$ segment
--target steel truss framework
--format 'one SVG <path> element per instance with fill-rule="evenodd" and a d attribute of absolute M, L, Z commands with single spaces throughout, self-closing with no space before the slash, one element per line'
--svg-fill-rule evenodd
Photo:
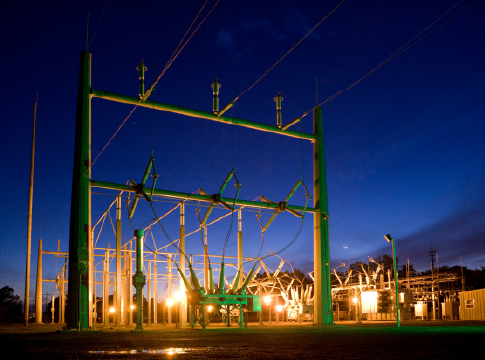
<path fill-rule="evenodd" d="M 180 199 L 189 199 L 214 203 L 213 196 L 201 194 L 190 194 L 158 189 L 145 189 L 144 183 L 133 186 L 103 182 L 91 179 L 91 103 L 93 96 L 119 102 L 128 103 L 157 110 L 167 111 L 206 119 L 307 140 L 313 141 L 314 155 L 314 208 L 307 207 L 306 211 L 314 213 L 314 278 L 315 282 L 314 311 L 314 325 L 333 325 L 333 317 L 330 272 L 329 238 L 328 231 L 328 205 L 322 121 L 322 111 L 320 107 L 316 107 L 313 112 L 314 126 L 314 134 L 307 134 L 293 131 L 278 127 L 191 109 L 116 94 L 97 90 L 91 88 L 91 54 L 86 51 L 81 53 L 76 120 L 75 151 L 74 155 L 69 242 L 69 296 L 66 317 L 67 328 L 79 330 L 89 328 L 91 324 L 92 294 L 93 238 L 91 223 L 91 187 L 100 187 L 140 194 L 151 192 L 156 195 Z M 222 201 L 243 206 L 299 211 L 304 208 L 278 203 L 248 201 L 222 198 Z M 121 221 L 117 221 L 117 272 L 120 267 L 121 259 Z M 185 253 L 185 224 L 182 222 L 180 229 L 180 249 Z M 180 271 L 185 272 L 185 262 L 182 256 L 179 265 Z M 180 288 L 184 287 L 181 281 Z"/>

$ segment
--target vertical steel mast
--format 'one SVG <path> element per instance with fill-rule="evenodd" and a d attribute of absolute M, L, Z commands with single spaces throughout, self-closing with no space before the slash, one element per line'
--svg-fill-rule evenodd
<path fill-rule="evenodd" d="M 35 131 L 36 119 L 37 99 L 37 95 L 36 100 L 34 106 L 33 129 L 31 155 L 30 176 L 29 189 L 28 212 L 27 237 L 27 248 L 26 271 L 25 289 L 24 304 L 24 326 L 28 326 L 29 310 L 30 302 L 29 298 L 30 288 L 30 273 L 31 251 L 31 243 L 32 221 L 33 188 L 34 174 L 35 143 Z"/>
<path fill-rule="evenodd" d="M 329 241 L 328 204 L 324 145 L 322 119 L 322 111 L 321 107 L 316 107 L 313 114 L 315 139 L 314 144 L 314 207 L 320 211 L 314 213 L 314 283 L 315 287 L 314 300 L 314 325 L 333 325 L 333 312 L 331 290 L 330 267 Z"/>
<path fill-rule="evenodd" d="M 69 282 L 66 324 L 69 329 L 85 329 L 89 327 L 88 318 L 88 286 L 89 282 L 88 275 L 88 246 L 91 234 L 91 191 L 90 187 L 91 141 L 91 97 L 90 93 L 91 83 L 91 54 L 84 50 L 81 55 L 76 116 L 75 144 L 72 187 L 69 242 Z"/>

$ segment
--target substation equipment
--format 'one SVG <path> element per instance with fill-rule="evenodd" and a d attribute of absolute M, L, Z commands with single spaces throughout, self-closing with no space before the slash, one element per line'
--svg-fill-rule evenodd
<path fill-rule="evenodd" d="M 69 289 L 66 316 L 67 329 L 87 329 L 92 326 L 94 271 L 95 271 L 93 233 L 91 223 L 91 188 L 102 188 L 132 194 L 136 202 L 140 197 L 149 200 L 153 196 L 160 196 L 182 201 L 208 202 L 211 206 L 233 204 L 229 211 L 241 211 L 233 206 L 256 208 L 272 210 L 276 214 L 284 210 L 301 216 L 305 211 L 314 214 L 314 273 L 313 320 L 315 325 L 333 325 L 333 319 L 328 228 L 328 206 L 322 120 L 322 110 L 319 106 L 313 109 L 313 134 L 288 130 L 288 127 L 299 122 L 300 117 L 281 127 L 281 100 L 278 104 L 277 113 L 278 126 L 267 125 L 223 115 L 233 105 L 234 100 L 219 111 L 218 100 L 218 87 L 213 85 L 214 90 L 213 113 L 148 100 L 151 90 L 144 92 L 143 75 L 144 66 L 140 63 L 140 97 L 134 97 L 93 89 L 91 85 L 91 54 L 86 51 L 81 53 L 77 106 L 69 241 L 68 284 Z M 145 181 L 151 171 L 145 172 L 142 182 L 137 184 L 133 181 L 128 185 L 118 184 L 92 179 L 91 174 L 91 98 L 97 98 L 195 117 L 282 135 L 313 142 L 314 170 L 313 207 L 288 205 L 286 200 L 278 203 L 225 198 L 220 194 L 192 194 L 160 189 L 145 186 Z M 197 278 L 193 276 L 192 265 L 185 255 L 185 225 L 181 214 L 178 262 L 174 260 L 179 276 L 180 291 L 187 291 L 187 302 L 201 313 L 197 319 L 205 325 L 206 307 L 216 302 L 230 314 L 235 307 L 240 309 L 250 295 L 243 288 L 250 278 L 249 273 L 241 286 L 228 290 L 220 287 L 216 290 L 210 287 L 208 267 L 204 266 L 204 288 L 200 287 Z M 116 229 L 116 289 L 121 289 L 121 220 L 117 220 Z M 137 264 L 137 271 L 129 288 L 136 285 L 138 293 L 143 288 L 145 273 L 141 272 L 141 264 Z M 142 240 L 140 229 L 135 231 L 138 242 Z M 121 303 L 119 290 L 116 294 L 116 305 Z M 243 280 L 242 266 L 238 265 L 240 274 L 239 279 Z M 242 238 L 238 260 L 242 259 Z M 125 256 L 131 256 L 131 252 L 124 250 Z M 137 329 L 141 331 L 142 325 L 137 322 Z M 140 254 L 136 254 L 137 259 L 144 260 Z M 142 309 L 136 308 L 137 313 L 141 313 Z M 207 252 L 204 257 L 207 263 L 208 257 Z M 221 264 L 221 274 L 225 267 Z M 181 324 L 186 321 L 182 317 Z"/>
<path fill-rule="evenodd" d="M 346 270 L 346 276 L 336 271 L 342 264 L 333 270 L 336 282 L 332 287 L 332 294 L 334 306 L 335 320 L 396 320 L 396 303 L 395 280 L 390 269 L 385 270 L 383 264 L 377 264 L 376 271 L 366 270 L 362 264 L 362 272 L 350 269 Z M 401 320 L 420 319 L 435 320 L 441 318 L 458 319 L 458 292 L 461 288 L 462 278 L 450 272 L 444 272 L 438 275 L 436 274 L 413 276 L 407 267 L 405 278 L 397 279 L 398 285 L 399 316 Z M 369 262 L 375 262 L 371 258 Z M 387 281 L 384 280 L 387 273 Z"/>

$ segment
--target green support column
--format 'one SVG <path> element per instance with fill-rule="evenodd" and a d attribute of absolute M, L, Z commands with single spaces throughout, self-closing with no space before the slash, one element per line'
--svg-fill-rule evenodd
<path fill-rule="evenodd" d="M 136 326 L 135 330 L 142 331 L 143 329 L 143 288 L 145 284 L 145 277 L 142 271 L 143 267 L 143 243 L 144 233 L 142 229 L 138 230 L 135 230 L 134 235 L 136 238 L 136 272 L 133 276 L 133 285 L 135 286 L 136 290 L 137 306 L 136 304 L 137 318 Z"/>
<path fill-rule="evenodd" d="M 314 300 L 314 325 L 333 325 L 333 314 L 331 288 L 330 273 L 329 235 L 328 226 L 328 204 L 325 161 L 324 145 L 322 121 L 322 110 L 319 106 L 314 109 L 314 132 L 315 136 L 314 149 L 314 207 L 320 211 L 314 214 Z"/>
<path fill-rule="evenodd" d="M 89 167 L 91 160 L 90 142 L 91 138 L 91 97 L 90 93 L 91 83 L 91 55 L 86 51 L 81 54 L 76 117 L 75 145 L 72 187 L 69 244 L 69 274 L 68 281 L 69 287 L 66 317 L 66 321 L 68 329 L 85 329 L 89 327 L 88 318 L 88 277 L 87 266 L 89 258 L 88 253 L 88 242 L 91 235 L 90 212 L 90 172 Z"/>
<path fill-rule="evenodd" d="M 118 195 L 117 200 L 117 209 L 116 232 L 116 267 L 114 300 L 115 306 L 115 313 L 114 317 L 116 326 L 121 326 L 122 318 L 121 316 L 122 312 L 122 282 L 121 259 L 121 234 L 122 227 L 121 216 L 121 195 Z"/>

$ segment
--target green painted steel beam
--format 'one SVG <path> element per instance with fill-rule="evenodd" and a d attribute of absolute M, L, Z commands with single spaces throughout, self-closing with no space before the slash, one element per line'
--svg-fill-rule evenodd
<path fill-rule="evenodd" d="M 90 191 L 90 171 L 89 166 L 91 162 L 90 142 L 91 138 L 91 99 L 90 95 L 91 79 L 91 55 L 86 51 L 81 54 L 78 89 L 74 154 L 70 220 L 69 241 L 69 276 L 68 281 L 69 289 L 66 313 L 66 323 L 68 329 L 85 329 L 89 327 L 88 316 L 88 289 L 89 285 L 88 270 L 88 244 L 90 240 L 91 219 L 90 206 L 91 195 Z"/>
<path fill-rule="evenodd" d="M 158 189 L 154 189 L 153 194 L 172 198 L 192 200 L 196 201 L 213 202 L 212 196 L 199 194 L 191 194 L 173 191 Z M 234 203 L 241 206 L 272 209 L 280 209 L 280 204 L 274 203 L 261 202 L 227 198 L 221 198 L 222 201 L 229 203 Z M 135 188 L 129 185 L 125 185 L 95 180 L 91 180 L 91 187 L 104 188 L 114 190 L 121 190 L 129 192 L 136 192 Z M 287 205 L 287 208 L 296 211 L 303 211 L 315 213 L 320 211 L 320 209 L 308 207 L 305 209 L 303 206 Z M 151 191 L 151 188 L 143 188 L 148 189 Z"/>
<path fill-rule="evenodd" d="M 322 111 L 321 107 L 317 107 L 313 110 L 314 129 L 316 136 L 316 140 L 314 144 L 314 206 L 321 211 L 314 213 L 314 318 L 314 325 L 334 325 L 333 316 L 330 268 L 329 233 L 328 210 L 328 203 L 325 159 L 323 129 L 322 120 Z"/>
<path fill-rule="evenodd" d="M 150 101 L 146 101 L 140 102 L 139 98 L 127 96 L 105 91 L 91 89 L 91 93 L 93 97 L 100 98 L 117 102 L 140 106 L 158 110 L 171 112 L 193 117 L 203 118 L 228 124 L 241 126 L 267 132 L 270 132 L 292 137 L 305 139 L 313 142 L 315 139 L 314 134 L 302 133 L 290 130 L 283 130 L 275 126 L 253 122 L 238 118 L 223 116 L 218 117 L 218 116 L 210 112 L 195 110 L 174 105 Z"/>

